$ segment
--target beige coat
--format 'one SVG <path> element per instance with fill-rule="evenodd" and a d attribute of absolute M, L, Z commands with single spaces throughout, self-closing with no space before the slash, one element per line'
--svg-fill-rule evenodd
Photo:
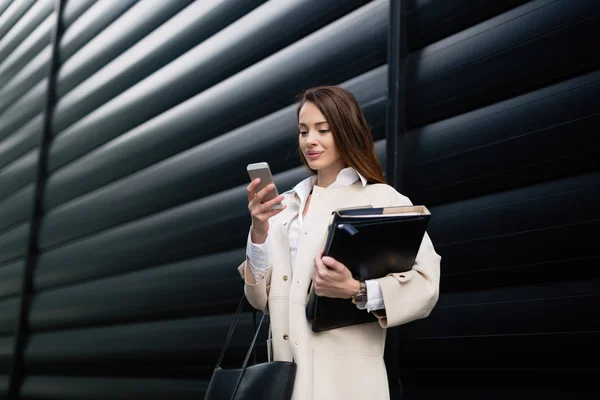
<path fill-rule="evenodd" d="M 386 184 L 375 184 L 364 187 L 359 180 L 353 185 L 331 189 L 315 186 L 308 212 L 303 222 L 294 275 L 292 276 L 287 230 L 292 219 L 298 214 L 300 206 L 298 196 L 292 191 L 284 193 L 284 202 L 288 208 L 269 220 L 269 268 L 264 278 L 257 284 L 245 283 L 245 293 L 252 306 L 259 310 L 264 309 L 268 299 L 273 341 L 274 360 L 297 362 L 297 370 L 293 394 L 293 400 L 389 400 L 387 377 L 383 357 L 386 329 L 428 316 L 438 299 L 441 257 L 436 253 L 429 237 L 425 235 L 413 269 L 409 272 L 394 274 L 378 279 L 382 292 L 387 316 L 377 322 L 335 329 L 319 333 L 313 333 L 305 316 L 305 309 L 315 256 L 322 246 L 330 216 L 334 209 L 367 205 L 378 207 L 411 204 L 410 200 Z M 251 274 L 246 260 L 238 269 L 241 275 Z"/>

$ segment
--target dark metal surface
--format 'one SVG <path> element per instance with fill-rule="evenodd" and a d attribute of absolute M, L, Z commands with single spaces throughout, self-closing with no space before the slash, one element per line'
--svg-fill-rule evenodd
<path fill-rule="evenodd" d="M 60 62 L 58 54 L 63 29 L 62 18 L 64 0 L 54 0 L 53 12 L 55 16 L 55 23 L 51 38 L 52 58 L 49 66 L 47 91 L 44 104 L 44 121 L 40 144 L 40 148 L 35 181 L 34 197 L 29 222 L 25 258 L 21 286 L 18 313 L 15 322 L 16 324 L 13 355 L 8 391 L 8 399 L 15 399 L 19 397 L 20 387 L 24 378 L 24 362 L 23 357 L 29 333 L 29 313 L 31 298 L 33 294 L 33 277 L 39 254 L 38 240 L 39 236 L 38 232 L 43 216 L 43 209 L 42 204 L 47 173 L 48 150 L 52 139 L 51 123 L 56 97 L 56 83 Z"/>
<path fill-rule="evenodd" d="M 78 238 L 185 203 L 192 200 L 205 197 L 227 189 L 234 185 L 243 185 L 247 180 L 246 165 L 264 154 L 278 168 L 277 162 L 287 164 L 288 168 L 298 164 L 295 134 L 295 105 L 269 116 L 195 147 L 189 146 L 199 139 L 196 127 L 202 124 L 196 119 L 204 115 L 191 108 L 166 122 L 162 121 L 144 133 L 140 132 L 117 148 L 111 145 L 95 157 L 90 157 L 70 170 L 84 179 L 92 174 L 98 178 L 90 184 L 104 182 L 103 174 L 115 181 L 48 212 L 40 239 L 43 248 Z M 384 69 L 380 69 L 345 85 L 350 89 L 355 89 L 360 99 L 367 103 L 371 102 L 370 109 L 383 108 L 383 104 L 378 101 L 385 92 L 382 86 Z M 125 177 L 117 175 L 121 170 L 126 172 L 149 164 L 150 167 Z M 175 153 L 187 148 L 188 150 L 159 163 L 161 156 Z M 94 160 L 98 160 L 104 168 L 91 172 Z M 172 135 L 164 136 L 164 128 L 170 125 L 173 129 Z M 203 175 L 196 185 L 185 185 Z M 160 192 L 170 193 L 170 196 L 152 196 Z M 112 201 L 120 204 L 119 210 L 112 207 Z M 147 199 L 143 205 L 139 204 L 139 198 Z M 149 158 L 148 153 L 152 149 L 155 156 Z M 361 88 L 356 86 L 364 82 L 368 84 Z M 289 150 L 278 154 L 280 148 Z M 59 187 L 54 193 L 65 191 Z M 73 181 L 66 183 L 72 189 Z M 49 189 L 53 182 L 49 180 Z"/>
<path fill-rule="evenodd" d="M 0 109 L 2 113 L 14 104 L 14 102 L 31 90 L 42 98 L 45 86 L 41 82 L 47 75 L 48 64 L 51 56 L 51 49 L 49 43 L 51 30 L 54 22 L 51 15 L 8 57 L 0 64 L 0 68 L 10 66 L 10 70 L 0 73 Z M 65 34 L 61 43 L 61 62 L 66 61 L 74 52 L 82 47 L 111 23 L 136 0 L 125 0 L 117 2 L 113 0 L 97 2 L 92 6 L 90 0 L 67 1 L 63 18 L 63 23 L 65 27 Z M 29 41 L 35 41 L 28 47 L 27 52 L 31 57 L 27 58 L 19 52 L 22 46 L 27 46 Z M 0 137 L 4 137 L 3 132 L 0 131 Z M 105 11 L 99 15 L 98 11 Z"/>
<path fill-rule="evenodd" d="M 7 7 L 0 16 L 0 39 L 6 36 L 7 34 L 19 20 L 35 2 L 35 0 L 24 0 L 22 1 L 14 1 L 10 4 Z"/>
<path fill-rule="evenodd" d="M 573 39 L 600 37 L 600 2 L 593 0 L 578 1 L 576 7 L 571 0 L 535 0 L 507 12 L 412 53 L 409 58 L 409 71 L 407 120 L 408 128 L 414 128 L 465 112 L 583 73 L 600 66 L 599 42 Z"/>
<path fill-rule="evenodd" d="M 597 71 L 553 85 L 410 132 L 411 147 L 406 188 L 416 200 L 430 204 L 437 204 L 557 178 L 596 169 L 600 166 L 600 147 L 595 137 L 600 121 L 597 105 L 600 100 L 600 72 Z M 499 154 L 511 155 L 498 159 Z"/>
<path fill-rule="evenodd" d="M 598 321 L 590 317 L 600 305 L 597 242 L 600 194 L 599 149 L 594 140 L 598 127 L 598 42 L 598 1 L 520 0 L 479 1 L 407 0 L 404 27 L 389 0 L 336 2 L 309 0 L 213 0 L 164 4 L 171 12 L 160 16 L 149 0 L 70 1 L 65 4 L 63 23 L 68 27 L 61 43 L 60 99 L 55 114 L 56 141 L 50 152 L 50 169 L 43 201 L 45 216 L 37 238 L 43 250 L 34 273 L 21 399 L 202 398 L 242 289 L 236 268 L 243 260 L 248 228 L 246 163 L 268 161 L 280 191 L 288 190 L 309 173 L 298 165 L 295 96 L 304 88 L 320 84 L 342 84 L 358 97 L 375 135 L 377 153 L 391 182 L 414 202 L 428 205 L 433 215 L 428 232 L 442 258 L 441 297 L 430 317 L 399 327 L 387 357 L 398 354 L 404 399 L 561 399 L 593 398 L 591 382 L 580 377 L 593 371 L 577 363 L 580 354 L 597 359 Z M 26 251 L 29 209 L 32 203 L 42 119 L 40 111 L 50 53 L 42 33 L 50 27 L 48 20 L 35 27 L 22 18 L 36 14 L 28 7 L 9 5 L 0 16 L 0 46 L 11 44 L 0 69 L 0 157 L 0 399 L 5 397 L 11 364 Z M 252 324 L 248 315 L 229 362 L 238 362 L 245 352 Z M 402 98 L 400 43 L 389 38 L 408 42 L 407 97 Z M 1 41 L 19 23 L 30 28 L 21 40 Z M 390 143 L 403 131 L 402 118 L 407 120 L 406 140 Z"/>
<path fill-rule="evenodd" d="M 22 276 L 22 270 L 24 266 L 24 260 L 19 260 L 14 262 L 0 265 L 0 299 L 3 299 L 8 296 L 17 295 L 19 292 L 21 286 Z"/>
<path fill-rule="evenodd" d="M 53 0 L 37 0 L 32 6 L 19 20 L 9 32 L 0 38 L 0 60 L 5 60 L 11 52 L 33 32 L 35 28 L 51 14 L 53 9 Z M 9 79 L 2 79 L 0 82 L 1 87 Z"/>

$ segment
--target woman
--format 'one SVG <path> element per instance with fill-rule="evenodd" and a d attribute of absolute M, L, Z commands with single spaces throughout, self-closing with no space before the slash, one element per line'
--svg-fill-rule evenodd
<path fill-rule="evenodd" d="M 410 200 L 386 184 L 375 152 L 373 138 L 359 104 L 351 93 L 339 87 L 326 86 L 309 89 L 303 93 L 297 110 L 301 159 L 315 174 L 273 200 L 262 202 L 268 192 L 274 189 L 273 184 L 256 193 L 258 179 L 248 185 L 248 207 L 252 217 L 247 249 L 247 259 L 238 269 L 245 281 L 245 294 L 253 307 L 262 311 L 268 303 L 272 333 L 274 360 L 297 362 L 297 370 L 293 393 L 293 400 L 313 400 L 390 399 L 383 355 L 386 329 L 428 316 L 438 299 L 440 259 L 426 233 L 412 270 L 365 282 L 366 288 L 353 278 L 347 268 L 333 258 L 322 256 L 321 248 L 331 214 L 335 209 L 369 205 L 376 207 L 411 205 Z M 356 306 L 377 316 L 379 321 L 314 333 L 305 315 L 307 292 L 312 279 L 317 295 L 358 301 Z M 281 209 L 269 210 L 271 205 L 282 203 Z"/>

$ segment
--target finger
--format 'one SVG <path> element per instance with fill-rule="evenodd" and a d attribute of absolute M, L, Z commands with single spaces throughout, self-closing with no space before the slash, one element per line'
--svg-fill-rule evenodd
<path fill-rule="evenodd" d="M 323 257 L 323 261 L 327 266 L 333 270 L 334 270 L 339 273 L 343 273 L 349 269 L 342 263 L 338 261 L 331 257 Z"/>
<path fill-rule="evenodd" d="M 281 209 L 270 210 L 266 211 L 261 209 L 252 209 L 251 214 L 253 218 L 259 221 L 264 222 L 268 221 L 271 218 L 286 209 L 286 205 L 284 204 Z"/>
<path fill-rule="evenodd" d="M 269 210 L 264 212 L 263 215 L 268 219 L 278 214 L 287 208 L 288 207 L 284 204 L 281 205 L 283 206 L 279 209 Z"/>
<path fill-rule="evenodd" d="M 259 185 L 261 180 L 260 178 L 256 178 L 251 182 L 250 183 L 247 187 L 248 196 L 248 200 L 249 202 L 253 200 L 256 195 L 255 191 L 257 186 Z"/>
<path fill-rule="evenodd" d="M 327 267 L 322 263 L 321 258 L 315 258 L 315 263 L 316 277 L 319 279 L 324 279 L 325 276 L 327 272 Z"/>
<path fill-rule="evenodd" d="M 263 199 L 273 190 L 275 189 L 275 185 L 272 183 L 271 183 L 264 188 L 258 192 L 257 191 L 255 199 L 262 203 Z"/>
<path fill-rule="evenodd" d="M 268 210 L 273 206 L 279 204 L 283 201 L 284 197 L 283 195 L 279 195 L 279 196 L 272 199 L 261 204 L 264 210 Z"/>
<path fill-rule="evenodd" d="M 325 256 L 326 257 L 322 257 L 322 261 L 325 266 L 334 270 L 339 270 L 341 262 L 340 264 L 338 261 L 331 257 Z"/>

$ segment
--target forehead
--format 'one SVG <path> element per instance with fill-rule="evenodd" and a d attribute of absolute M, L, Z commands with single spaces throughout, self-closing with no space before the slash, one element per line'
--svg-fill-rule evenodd
<path fill-rule="evenodd" d="M 301 108 L 299 114 L 299 124 L 310 125 L 315 124 L 321 122 L 326 122 L 326 119 L 322 113 L 319 109 L 315 104 L 311 102 L 306 102 Z"/>

